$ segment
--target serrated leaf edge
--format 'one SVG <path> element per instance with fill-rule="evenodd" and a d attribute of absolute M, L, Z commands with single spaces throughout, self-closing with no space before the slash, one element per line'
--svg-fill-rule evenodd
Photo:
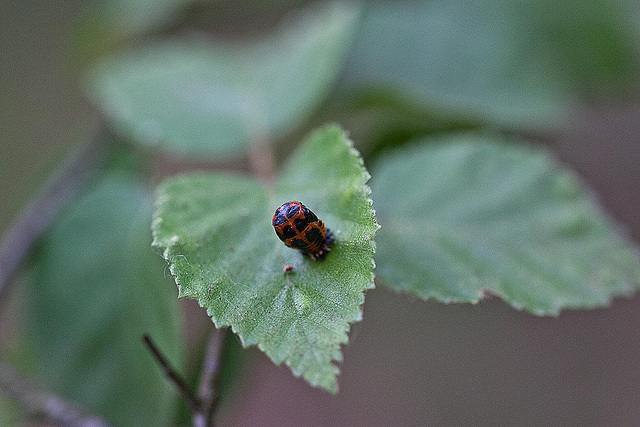
<path fill-rule="evenodd" d="M 343 338 L 336 343 L 338 347 L 338 357 L 332 357 L 329 362 L 331 366 L 331 370 L 334 375 L 330 385 L 323 385 L 318 380 L 305 376 L 304 370 L 292 368 L 288 358 L 276 363 L 268 354 L 261 343 L 256 343 L 255 345 L 278 366 L 283 362 L 288 366 L 295 377 L 303 376 L 312 386 L 324 388 L 333 394 L 338 392 L 337 377 L 340 372 L 339 367 L 335 364 L 343 361 L 342 346 L 348 344 L 351 324 L 363 320 L 363 306 L 365 299 L 365 291 L 375 288 L 375 275 L 374 270 L 376 266 L 374 257 L 376 250 L 375 235 L 380 228 L 373 205 L 373 201 L 371 197 L 372 191 L 368 183 L 371 177 L 364 164 L 364 160 L 345 130 L 336 124 L 329 124 L 318 129 L 310 134 L 304 141 L 314 138 L 317 134 L 330 130 L 338 133 L 339 139 L 347 145 L 349 156 L 356 160 L 356 164 L 362 178 L 360 185 L 375 226 L 373 230 L 367 233 L 366 241 L 371 243 L 371 255 L 370 260 L 371 272 L 369 276 L 368 284 L 364 288 L 359 306 L 359 312 L 352 321 L 344 320 Z M 230 327 L 233 333 L 239 337 L 243 348 L 249 347 L 253 344 L 246 344 L 245 340 L 240 334 L 236 326 L 230 323 L 218 322 L 214 319 L 215 313 L 201 302 L 200 295 L 191 292 L 187 293 L 183 292 L 183 287 L 181 281 L 175 271 L 176 264 L 171 258 L 169 251 L 172 245 L 165 245 L 159 241 L 154 231 L 152 246 L 161 249 L 163 258 L 167 261 L 170 272 L 178 288 L 178 299 L 189 298 L 196 299 L 200 307 L 204 308 L 216 327 L 217 328 Z M 165 186 L 166 180 L 156 191 L 151 229 L 155 231 L 156 227 L 163 221 L 159 215 L 161 206 L 165 200 L 161 195 Z M 171 180 L 194 175 L 198 172 L 174 175 Z M 171 243 L 177 242 L 178 236 L 174 236 Z M 270 195 L 269 189 L 265 188 L 265 194 Z"/>

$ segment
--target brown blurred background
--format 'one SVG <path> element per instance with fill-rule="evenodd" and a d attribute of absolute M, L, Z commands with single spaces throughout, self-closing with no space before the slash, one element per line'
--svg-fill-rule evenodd
<path fill-rule="evenodd" d="M 257 349 L 250 350 L 254 364 L 246 367 L 241 383 L 220 412 L 221 425 L 536 425 L 638 425 L 640 418 L 640 298 L 616 299 L 610 308 L 590 311 L 565 311 L 557 318 L 539 318 L 516 311 L 495 298 L 476 305 L 445 305 L 396 294 L 380 286 L 367 294 L 364 321 L 352 329 L 350 346 L 345 347 L 339 394 L 333 397 L 293 377 L 287 367 L 276 367 Z M 3 1 L 0 11 L 0 85 L 1 121 L 0 175 L 4 194 L 0 216 L 0 229 L 4 229 L 74 144 L 73 130 L 93 117 L 67 61 L 69 31 L 82 9 L 81 1 L 48 2 L 24 1 Z M 634 93 L 621 100 L 597 99 L 581 106 L 569 115 L 567 130 L 548 145 L 589 183 L 606 210 L 629 230 L 637 243 L 640 239 L 640 94 Z M 195 303 L 183 302 L 188 310 L 198 310 Z"/>

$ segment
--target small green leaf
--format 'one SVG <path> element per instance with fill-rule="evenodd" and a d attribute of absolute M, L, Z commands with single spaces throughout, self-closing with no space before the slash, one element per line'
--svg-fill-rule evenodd
<path fill-rule="evenodd" d="M 300 18 L 274 35 L 249 45 L 234 45 L 192 38 L 176 39 L 145 46 L 117 55 L 98 64 L 88 76 L 88 92 L 94 101 L 121 132 L 146 145 L 159 145 L 181 155 L 207 154 L 214 156 L 238 156 L 251 144 L 288 130 L 304 119 L 323 97 L 337 76 L 350 42 L 358 12 L 352 4 L 333 2 Z"/>
<path fill-rule="evenodd" d="M 336 376 L 339 371 L 332 361 L 341 361 L 340 344 L 346 343 L 350 323 L 361 320 L 365 289 L 373 288 L 373 236 L 378 228 L 369 197 L 368 174 L 357 151 L 339 128 L 331 126 L 316 132 L 305 142 L 287 165 L 274 190 L 268 189 L 253 179 L 221 174 L 190 174 L 169 179 L 159 188 L 154 223 L 154 245 L 161 247 L 179 288 L 180 297 L 196 298 L 213 319 L 217 327 L 230 326 L 240 337 L 244 346 L 257 345 L 277 364 L 286 363 L 297 377 L 301 375 L 311 384 L 335 392 L 337 388 Z M 278 206 L 289 200 L 299 200 L 316 213 L 334 233 L 336 241 L 325 261 L 313 261 L 286 247 L 277 237 L 271 224 L 273 213 Z M 285 265 L 293 265 L 292 273 L 284 273 Z"/>
<path fill-rule="evenodd" d="M 469 136 L 452 136 L 434 140 L 422 140 L 423 144 L 396 151 L 380 159 L 373 184 L 378 214 L 383 227 L 378 237 L 378 273 L 381 280 L 395 290 L 409 292 L 423 298 L 432 298 L 445 302 L 478 302 L 486 292 L 498 295 L 513 306 L 539 315 L 556 314 L 563 308 L 587 308 L 606 305 L 613 296 L 629 294 L 640 285 L 640 262 L 626 241 L 615 234 L 613 228 L 587 196 L 574 175 L 560 168 L 546 153 L 530 148 L 514 146 L 488 138 Z"/>
<path fill-rule="evenodd" d="M 142 333 L 149 333 L 175 365 L 180 367 L 180 314 L 171 285 L 163 275 L 162 262 L 148 247 L 151 237 L 148 226 L 151 216 L 151 195 L 138 182 L 121 173 L 112 172 L 102 177 L 91 190 L 72 203 L 48 231 L 36 256 L 33 285 L 29 302 L 32 310 L 31 339 L 38 368 L 50 389 L 103 416 L 114 425 L 166 425 L 171 417 L 177 395 L 141 342 Z"/>

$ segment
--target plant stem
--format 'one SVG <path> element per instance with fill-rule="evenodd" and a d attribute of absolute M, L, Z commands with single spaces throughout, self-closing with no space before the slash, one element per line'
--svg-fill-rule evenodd
<path fill-rule="evenodd" d="M 213 424 L 213 415 L 217 407 L 219 396 L 215 388 L 216 377 L 219 370 L 219 359 L 224 338 L 225 331 L 214 329 L 208 341 L 205 357 L 203 363 L 198 392 L 198 396 L 195 396 L 188 387 L 184 380 L 170 364 L 165 357 L 160 351 L 149 335 L 144 335 L 142 339 L 153 356 L 163 370 L 164 373 L 182 395 L 193 414 L 193 425 L 199 427 L 211 427 Z"/>
<path fill-rule="evenodd" d="M 254 143 L 252 147 L 249 151 L 249 159 L 251 172 L 255 177 L 268 186 L 272 186 L 275 182 L 275 161 L 273 152 L 273 148 L 270 141 L 265 140 Z"/>
<path fill-rule="evenodd" d="M 73 196 L 85 186 L 105 162 L 108 156 L 108 141 L 102 129 L 96 129 L 76 151 L 67 162 L 60 167 L 37 196 L 32 199 L 5 232 L 0 243 L 0 301 L 19 268 L 35 243 L 59 212 Z"/>
<path fill-rule="evenodd" d="M 162 369 L 163 372 L 179 391 L 194 414 L 195 413 L 200 412 L 202 407 L 201 403 L 188 387 L 184 380 L 170 364 L 164 355 L 160 351 L 150 337 L 151 336 L 145 334 L 142 338 L 147 347 Z"/>
<path fill-rule="evenodd" d="M 198 397 L 200 402 L 202 402 L 202 410 L 193 413 L 193 425 L 197 427 L 211 427 L 213 424 L 213 416 L 215 412 L 220 395 L 216 389 L 216 380 L 220 365 L 220 356 L 224 340 L 227 331 L 215 329 L 212 332 L 208 342 L 205 357 L 203 363 L 198 390 Z"/>
<path fill-rule="evenodd" d="M 7 365 L 0 362 L 0 389 L 4 390 L 12 397 L 19 402 L 26 412 L 32 416 L 40 418 L 47 422 L 64 426 L 83 427 L 106 427 L 109 425 L 105 421 L 96 416 L 87 414 L 74 404 L 46 391 L 38 388 L 29 381 L 21 377 L 14 369 Z"/>

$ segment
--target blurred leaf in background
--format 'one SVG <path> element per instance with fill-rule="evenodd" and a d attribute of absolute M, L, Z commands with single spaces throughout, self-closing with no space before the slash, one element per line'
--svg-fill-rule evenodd
<path fill-rule="evenodd" d="M 132 138 L 143 145 L 156 146 L 182 156 L 208 155 L 214 157 L 230 157 L 242 155 L 250 144 L 257 144 L 266 138 L 289 132 L 317 106 L 335 81 L 349 47 L 358 14 L 358 8 L 352 3 L 331 2 L 320 8 L 311 9 L 270 36 L 247 45 L 237 45 L 190 37 L 173 38 L 120 53 L 99 63 L 88 75 L 87 86 L 89 96 L 121 134 Z"/>
<path fill-rule="evenodd" d="M 623 89 L 638 83 L 638 38 L 634 31 L 634 23 L 624 15 L 619 2 L 603 0 L 587 0 L 573 3 L 552 1 L 500 0 L 460 1 L 436 0 L 427 2 L 413 1 L 393 2 L 389 1 L 371 2 L 366 12 L 348 62 L 345 84 L 350 86 L 379 85 L 391 86 L 408 98 L 451 114 L 475 117 L 488 123 L 514 129 L 544 129 L 557 127 L 562 124 L 563 116 L 579 95 L 589 91 Z"/>
<path fill-rule="evenodd" d="M 557 315 L 562 308 L 590 308 L 607 305 L 613 296 L 628 295 L 640 287 L 640 262 L 630 243 L 619 237 L 605 216 L 599 212 L 574 175 L 560 168 L 546 153 L 516 145 L 511 141 L 466 135 L 455 135 L 419 141 L 412 146 L 399 149 L 380 158 L 373 180 L 375 204 L 382 226 L 378 236 L 377 272 L 380 279 L 394 289 L 445 302 L 478 302 L 487 291 L 502 298 L 514 307 L 540 315 Z"/>
<path fill-rule="evenodd" d="M 85 406 L 116 425 L 167 425 L 177 405 L 175 393 L 141 342 L 141 335 L 149 333 L 176 366 L 181 366 L 181 346 L 179 313 L 175 291 L 168 278 L 164 278 L 161 258 L 149 249 L 150 240 L 151 200 L 149 192 L 129 174 L 113 171 L 107 173 L 89 190 L 69 206 L 47 233 L 35 257 L 33 281 L 28 302 L 33 350 L 37 366 L 47 385 L 54 391 Z"/>
<path fill-rule="evenodd" d="M 537 3 L 520 0 L 520 16 L 532 21 L 530 28 L 531 37 L 535 39 L 541 52 L 547 51 L 555 69 L 559 71 L 562 85 L 576 94 L 589 95 L 615 95 L 624 94 L 626 90 L 637 88 L 640 71 L 640 55 L 639 46 L 640 38 L 637 33 L 638 20 L 628 13 L 623 0 L 582 0 L 577 4 L 547 0 Z"/>
<path fill-rule="evenodd" d="M 462 115 L 452 116 L 436 108 L 430 108 L 420 103 L 405 98 L 389 87 L 375 87 L 356 90 L 344 88 L 336 93 L 321 109 L 312 120 L 312 124 L 319 126 L 328 122 L 338 122 L 345 128 L 367 162 L 375 158 L 380 152 L 424 135 L 461 130 L 472 130 L 481 128 L 484 124 L 478 120 Z M 282 144 L 277 149 L 281 158 L 286 158 L 287 151 L 293 147 Z"/>

